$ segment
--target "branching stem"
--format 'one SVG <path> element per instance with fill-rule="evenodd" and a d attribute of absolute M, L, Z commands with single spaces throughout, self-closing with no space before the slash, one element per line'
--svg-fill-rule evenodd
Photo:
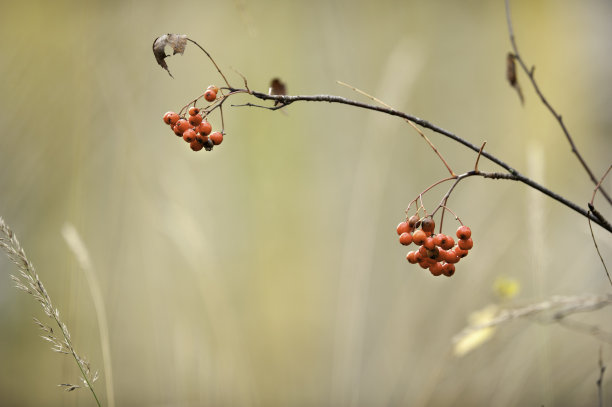
<path fill-rule="evenodd" d="M 261 106 L 270 110 L 276 110 L 292 103 L 305 101 L 335 103 L 348 105 L 379 112 L 409 120 L 418 125 L 445 136 L 461 144 L 491 161 L 506 170 L 508 174 L 491 173 L 484 178 L 507 179 L 518 181 L 541 192 L 585 217 L 606 230 L 612 233 L 612 226 L 607 222 L 603 221 L 584 208 L 572 202 L 522 174 L 505 162 L 477 146 L 449 131 L 435 125 L 426 120 L 396 110 L 352 100 L 343 97 L 330 95 L 271 95 L 251 90 L 250 94 L 261 100 L 280 101 L 279 106 L 269 108 Z M 250 93 L 243 89 L 231 89 L 229 91 Z M 258 106 L 248 103 L 241 106 Z"/>

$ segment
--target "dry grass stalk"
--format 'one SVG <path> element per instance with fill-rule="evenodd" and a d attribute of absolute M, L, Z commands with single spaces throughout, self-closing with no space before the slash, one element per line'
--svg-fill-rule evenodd
<path fill-rule="evenodd" d="M 65 383 L 58 386 L 70 391 L 83 387 L 89 388 L 99 407 L 101 405 L 92 385 L 98 378 L 97 372 L 92 373 L 89 362 L 78 354 L 74 348 L 69 331 L 65 323 L 61 320 L 59 310 L 54 306 L 52 301 L 37 273 L 33 265 L 28 259 L 15 234 L 0 216 L 0 247 L 4 250 L 11 261 L 18 266 L 19 276 L 11 275 L 11 279 L 15 282 L 17 288 L 33 296 L 39 303 L 48 317 L 54 320 L 61 333 L 59 336 L 52 327 L 34 318 L 34 322 L 44 333 L 41 337 L 52 344 L 52 350 L 59 353 L 72 355 L 80 369 L 83 386 Z"/>
<path fill-rule="evenodd" d="M 516 308 L 500 309 L 497 314 L 485 322 L 474 325 L 468 326 L 459 333 L 453 337 L 453 343 L 457 343 L 470 334 L 476 331 L 495 326 L 521 318 L 533 318 L 537 317 L 536 322 L 548 323 L 557 322 L 569 328 L 578 328 L 576 321 L 571 322 L 565 318 L 570 315 L 581 312 L 588 312 L 603 308 L 612 304 L 612 294 L 597 295 L 591 294 L 571 296 L 553 296 L 546 300 Z M 589 326 L 579 330 L 585 331 L 590 334 L 605 342 L 612 343 L 612 335 L 597 328 Z"/>

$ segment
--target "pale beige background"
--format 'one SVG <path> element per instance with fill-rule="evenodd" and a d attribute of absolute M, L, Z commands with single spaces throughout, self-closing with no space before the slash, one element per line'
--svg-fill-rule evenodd
<path fill-rule="evenodd" d="M 75 225 L 88 246 L 105 302 L 109 322 L 116 406 L 384 406 L 596 405 L 597 352 L 612 366 L 612 346 L 556 325 L 540 325 L 521 320 L 500 328 L 492 340 L 461 359 L 451 356 L 451 340 L 473 311 L 497 300 L 491 287 L 498 276 L 514 277 L 522 284 L 517 303 L 541 300 L 555 294 L 605 293 L 611 291 L 594 251 L 585 219 L 516 183 L 469 179 L 456 190 L 449 204 L 472 229 L 475 247 L 452 279 L 434 277 L 407 262 L 394 230 L 409 200 L 446 173 L 420 137 L 399 119 L 339 105 L 294 103 L 286 114 L 246 108 L 226 109 L 226 140 L 211 153 L 193 153 L 162 124 L 162 113 L 179 108 L 221 78 L 195 46 L 168 61 L 176 80 L 156 65 L 150 48 L 155 37 L 168 32 L 185 33 L 207 47 L 235 86 L 242 82 L 230 67 L 244 73 L 253 89 L 265 91 L 271 77 L 281 76 L 292 94 L 328 93 L 366 100 L 335 82 L 340 79 L 375 95 L 403 111 L 422 117 L 479 144 L 545 185 L 584 206 L 593 190 L 558 127 L 520 76 L 527 100 L 523 108 L 505 81 L 505 54 L 510 50 L 502 1 L 127 1 L 3 1 L 0 17 L 0 215 L 14 228 L 70 328 L 78 350 L 103 370 L 96 317 L 85 278 L 59 232 L 66 221 Z M 610 165 L 611 129 L 610 49 L 612 6 L 607 0 L 591 1 L 513 1 L 516 35 L 525 58 L 535 66 L 542 88 L 563 116 L 578 145 L 598 175 Z M 0 255 L 0 405 L 93 405 L 88 392 L 64 393 L 54 385 L 78 380 L 74 361 L 50 352 L 30 320 L 43 313 L 31 298 L 12 288 L 13 266 Z M 435 134 L 427 133 L 458 173 L 473 169 L 475 154 Z M 610 331 L 611 309 L 575 317 Z M 612 238 L 596 227 L 601 249 L 610 264 Z M 426 194 L 425 203 L 435 206 L 445 188 Z M 612 401 L 612 373 L 605 375 L 605 398 Z M 106 400 L 103 373 L 97 391 Z M 483 159 L 481 169 L 498 170 Z M 612 192 L 611 178 L 604 185 Z"/>

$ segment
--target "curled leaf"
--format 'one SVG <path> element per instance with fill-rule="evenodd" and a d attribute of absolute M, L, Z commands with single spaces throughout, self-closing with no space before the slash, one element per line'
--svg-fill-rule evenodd
<path fill-rule="evenodd" d="M 506 77 L 511 86 L 517 91 L 522 105 L 524 100 L 521 88 L 518 82 L 516 70 L 516 63 L 515 61 L 516 57 L 513 53 L 508 53 L 506 60 L 507 64 L 506 73 Z"/>
<path fill-rule="evenodd" d="M 187 43 L 187 35 L 173 34 L 169 33 L 161 36 L 156 39 L 153 44 L 153 52 L 157 62 L 161 67 L 168 71 L 169 75 L 173 77 L 169 70 L 168 66 L 165 61 L 166 57 L 170 56 L 165 54 L 165 47 L 170 46 L 173 50 L 173 55 L 178 53 L 183 54 Z"/>
<path fill-rule="evenodd" d="M 287 93 L 286 86 L 284 82 L 282 82 L 279 78 L 275 78 L 271 80 L 271 81 L 269 89 L 269 94 L 272 95 L 286 95 Z M 282 102 L 278 101 L 275 101 L 274 106 L 276 106 Z"/>

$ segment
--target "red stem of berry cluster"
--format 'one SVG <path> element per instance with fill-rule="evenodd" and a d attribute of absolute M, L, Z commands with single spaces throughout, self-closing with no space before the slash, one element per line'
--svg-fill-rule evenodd
<path fill-rule="evenodd" d="M 248 103 L 241 105 L 275 110 L 296 102 L 308 101 L 313 102 L 322 102 L 344 104 L 375 111 L 409 120 L 422 127 L 447 137 L 470 149 L 506 170 L 508 174 L 496 173 L 474 173 L 469 176 L 478 175 L 493 179 L 505 179 L 518 181 L 546 195 L 592 221 L 612 234 L 612 226 L 606 221 L 595 216 L 588 210 L 563 197 L 524 175 L 500 159 L 477 146 L 451 132 L 433 124 L 428 121 L 400 111 L 348 99 L 343 97 L 330 95 L 271 95 L 264 93 L 230 88 L 229 91 L 236 92 L 249 93 L 260 100 L 281 102 L 278 106 L 271 107 Z"/>

